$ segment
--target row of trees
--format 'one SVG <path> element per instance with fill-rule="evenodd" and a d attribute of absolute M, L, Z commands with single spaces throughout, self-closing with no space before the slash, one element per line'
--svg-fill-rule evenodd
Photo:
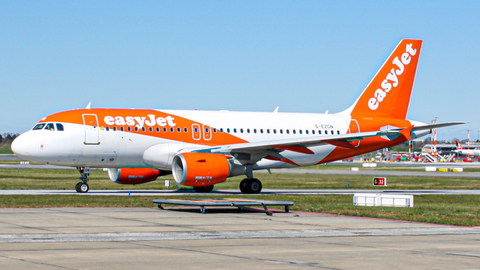
<path fill-rule="evenodd" d="M 5 134 L 0 134 L 0 149 L 6 150 L 8 151 L 10 150 L 10 146 L 12 142 L 19 134 L 9 133 L 3 133 Z"/>

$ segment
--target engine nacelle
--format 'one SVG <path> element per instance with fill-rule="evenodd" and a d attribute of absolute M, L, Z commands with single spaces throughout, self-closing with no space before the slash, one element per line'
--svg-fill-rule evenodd
<path fill-rule="evenodd" d="M 234 166 L 228 159 L 228 157 L 222 154 L 202 153 L 180 153 L 174 157 L 172 165 L 172 173 L 176 182 L 186 186 L 193 186 L 197 187 L 208 186 L 223 182 L 230 176 L 238 175 L 244 173 L 245 169 L 243 166 Z"/>
<path fill-rule="evenodd" d="M 111 181 L 118 184 L 140 184 L 153 181 L 157 179 L 161 175 L 161 171 L 157 169 L 147 168 L 108 168 L 108 174 Z"/>
<path fill-rule="evenodd" d="M 161 144 L 157 144 L 150 147 L 145 151 L 143 155 L 143 159 L 144 163 L 150 166 L 167 170 L 171 168 L 172 164 L 172 161 L 174 157 L 181 149 L 185 147 L 185 144 L 181 143 L 163 143 Z"/>

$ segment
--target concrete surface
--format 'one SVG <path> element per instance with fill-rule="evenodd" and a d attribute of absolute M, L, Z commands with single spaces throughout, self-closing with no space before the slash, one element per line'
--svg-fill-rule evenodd
<path fill-rule="evenodd" d="M 162 210 L 151 208 L 58 208 L 36 209 L 0 209 L 0 269 L 313 269 L 478 269 L 480 265 L 480 228 L 449 226 L 303 213 L 276 213 L 271 218 L 262 213 L 239 211 L 233 208 L 208 209 L 207 214 L 200 214 L 197 207 Z"/>

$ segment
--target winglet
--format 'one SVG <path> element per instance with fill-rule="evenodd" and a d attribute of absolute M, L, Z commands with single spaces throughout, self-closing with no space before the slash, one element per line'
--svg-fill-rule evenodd
<path fill-rule="evenodd" d="M 91 103 L 90 101 L 86 107 L 86 109 L 90 109 L 91 105 Z"/>

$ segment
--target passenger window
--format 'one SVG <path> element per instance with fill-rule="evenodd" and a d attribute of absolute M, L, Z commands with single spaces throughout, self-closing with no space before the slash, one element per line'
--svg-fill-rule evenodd
<path fill-rule="evenodd" d="M 160 128 L 158 126 L 156 129 L 156 132 L 160 132 Z"/>
<path fill-rule="evenodd" d="M 188 128 L 186 126 L 184 129 L 185 134 L 186 133 L 188 133 Z"/>
<path fill-rule="evenodd" d="M 267 132 L 268 135 L 270 132 L 270 130 L 269 129 L 266 130 Z"/>
<path fill-rule="evenodd" d="M 276 129 L 273 129 L 273 133 L 276 134 Z"/>
<path fill-rule="evenodd" d="M 163 132 L 167 132 L 167 128 L 165 126 L 163 129 Z"/>
<path fill-rule="evenodd" d="M 109 131 L 109 127 L 107 125 L 106 130 L 107 131 Z"/>
<path fill-rule="evenodd" d="M 315 134 L 315 130 L 312 130 L 312 134 L 314 135 Z M 320 133 L 319 132 L 319 134 L 320 134 Z"/>
<path fill-rule="evenodd" d="M 235 127 L 233 130 L 234 133 L 237 133 L 237 129 Z"/>
<path fill-rule="evenodd" d="M 337 134 L 340 135 L 340 131 L 338 130 L 337 129 Z"/>
<path fill-rule="evenodd" d="M 115 127 L 113 127 L 113 131 L 116 131 L 118 129 Z"/>
<path fill-rule="evenodd" d="M 145 132 L 146 128 L 144 127 L 142 127 L 142 131 Z"/>
<path fill-rule="evenodd" d="M 223 133 L 223 128 L 220 128 L 220 133 Z"/>
<path fill-rule="evenodd" d="M 178 134 L 179 133 L 181 133 L 181 128 L 179 126 L 177 129 Z"/>
<path fill-rule="evenodd" d="M 287 128 L 286 133 L 289 134 L 289 130 Z"/>
<path fill-rule="evenodd" d="M 309 134 L 308 130 L 304 131 L 307 133 L 305 134 Z"/>
<path fill-rule="evenodd" d="M 240 132 L 243 133 L 243 129 L 244 128 L 240 129 Z"/>
<path fill-rule="evenodd" d="M 250 129 L 247 129 L 247 133 L 250 133 Z"/>
<path fill-rule="evenodd" d="M 331 132 L 332 136 L 334 133 L 334 131 L 332 129 Z"/>
<path fill-rule="evenodd" d="M 123 126 L 119 129 L 123 132 L 124 131 L 124 127 Z"/>
<path fill-rule="evenodd" d="M 45 126 L 45 130 L 47 130 L 54 131 L 55 129 L 54 124 L 53 123 L 49 123 Z"/>
<path fill-rule="evenodd" d="M 299 130 L 299 134 L 302 134 L 302 130 Z"/>
<path fill-rule="evenodd" d="M 44 128 L 45 124 L 43 123 L 39 124 L 36 124 L 33 129 L 34 130 L 40 130 Z"/>
<path fill-rule="evenodd" d="M 319 130 L 319 135 L 321 135 L 321 130 Z"/>
<path fill-rule="evenodd" d="M 131 127 L 128 127 L 128 131 L 131 131 Z"/>
<path fill-rule="evenodd" d="M 230 129 L 228 127 L 227 129 L 227 133 L 230 133 Z"/>
<path fill-rule="evenodd" d="M 174 133 L 172 132 L 174 132 L 174 128 L 172 127 L 170 128 L 170 132 Z"/>
<path fill-rule="evenodd" d="M 57 131 L 64 131 L 64 128 L 62 124 L 57 123 L 56 125 Z"/>
<path fill-rule="evenodd" d="M 283 130 L 281 129 L 279 130 L 280 134 L 283 134 Z"/>
<path fill-rule="evenodd" d="M 138 127 L 135 127 L 135 131 L 137 132 L 138 131 Z"/>
<path fill-rule="evenodd" d="M 252 131 L 255 133 L 257 133 L 257 130 L 255 129 Z"/>
<path fill-rule="evenodd" d="M 213 128 L 213 132 L 216 133 L 217 133 L 217 129 L 215 128 Z"/>

